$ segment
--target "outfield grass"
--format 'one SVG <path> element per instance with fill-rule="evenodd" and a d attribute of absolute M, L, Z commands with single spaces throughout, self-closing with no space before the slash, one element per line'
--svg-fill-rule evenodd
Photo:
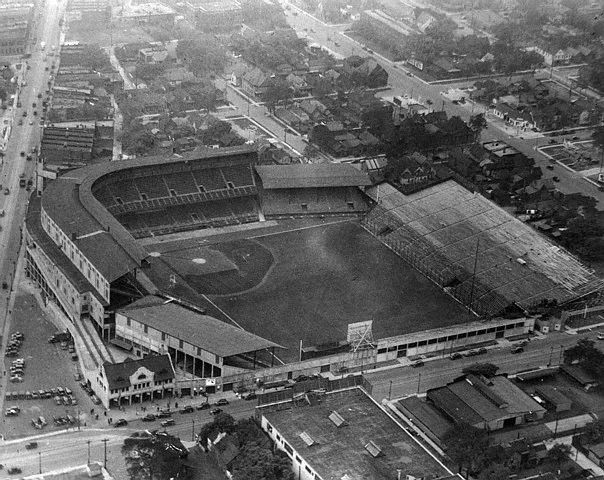
<path fill-rule="evenodd" d="M 266 248 L 252 248 L 253 242 L 229 242 L 217 245 L 229 259 L 239 266 L 239 274 L 235 276 L 230 272 L 205 275 L 193 282 L 199 293 L 215 293 L 209 297 L 245 329 L 289 348 L 280 357 L 289 361 L 297 359 L 299 341 L 311 345 L 346 339 L 347 325 L 356 321 L 374 320 L 373 337 L 380 338 L 458 323 L 468 319 L 465 311 L 458 303 L 409 266 L 353 221 L 255 238 L 254 241 Z M 274 264 L 268 275 L 264 276 L 268 266 L 267 251 L 272 253 Z M 245 262 L 237 252 L 254 253 L 259 256 L 247 255 Z M 227 293 L 247 289 L 242 293 Z M 216 295 L 221 290 L 228 294 Z"/>

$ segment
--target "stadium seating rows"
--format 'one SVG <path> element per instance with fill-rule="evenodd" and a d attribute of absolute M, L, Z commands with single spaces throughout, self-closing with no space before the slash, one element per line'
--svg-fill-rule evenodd
<path fill-rule="evenodd" d="M 255 185 L 250 164 L 215 168 L 168 173 L 158 172 L 146 177 L 141 177 L 133 179 L 107 178 L 102 184 L 95 188 L 93 192 L 96 197 L 104 206 L 109 207 L 119 203 L 124 204 L 145 199 L 149 200 L 153 199 L 169 197 L 172 191 L 178 196 L 204 191 L 226 190 L 230 188 L 251 186 Z"/>
<path fill-rule="evenodd" d="M 192 228 L 215 227 L 258 221 L 258 213 L 254 199 L 250 197 L 242 197 L 227 200 L 174 206 L 164 209 L 135 214 L 131 213 L 118 215 L 117 219 L 136 237 L 140 238 L 155 233 L 167 233 L 173 231 L 180 231 Z"/>

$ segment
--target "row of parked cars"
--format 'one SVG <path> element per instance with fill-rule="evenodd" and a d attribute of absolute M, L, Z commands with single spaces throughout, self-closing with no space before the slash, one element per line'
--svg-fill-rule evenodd
<path fill-rule="evenodd" d="M 23 380 L 25 365 L 25 361 L 23 358 L 19 358 L 12 361 L 10 365 L 10 381 L 13 383 L 22 382 Z"/>
<path fill-rule="evenodd" d="M 81 388 L 90 396 L 92 401 L 95 405 L 99 405 L 101 402 L 99 398 L 94 394 L 94 392 L 88 383 L 84 380 L 83 379 L 80 383 Z"/>
<path fill-rule="evenodd" d="M 197 410 L 201 410 L 210 409 L 210 413 L 215 415 L 223 411 L 219 406 L 225 406 L 229 404 L 228 400 L 223 398 L 218 400 L 214 405 L 214 408 L 210 408 L 213 406 L 208 402 L 202 403 L 196 406 L 189 405 L 185 406 L 178 411 L 182 414 L 193 413 Z M 162 426 L 167 426 L 174 425 L 175 421 L 171 418 L 173 413 L 171 410 L 162 409 L 156 414 L 148 414 L 142 418 L 142 421 L 147 422 L 151 422 L 157 419 L 168 418 L 161 423 Z"/>
<path fill-rule="evenodd" d="M 16 332 L 12 333 L 9 341 L 7 347 L 5 355 L 8 357 L 15 357 L 19 355 L 20 349 L 25 338 L 23 332 Z"/>
<path fill-rule="evenodd" d="M 72 390 L 66 387 L 57 387 L 49 389 L 43 389 L 31 391 L 14 391 L 6 393 L 6 400 L 25 400 L 48 399 L 59 397 L 72 397 L 73 393 Z"/>

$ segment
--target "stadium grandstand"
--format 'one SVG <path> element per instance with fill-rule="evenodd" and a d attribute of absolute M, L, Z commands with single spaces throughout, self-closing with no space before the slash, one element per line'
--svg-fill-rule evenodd
<path fill-rule="evenodd" d="M 365 213 L 368 209 L 368 205 L 359 187 L 366 187 L 372 184 L 367 174 L 347 164 L 329 164 L 325 163 L 308 165 L 273 165 L 257 166 L 256 171 L 260 180 L 262 189 L 261 198 L 262 212 L 268 217 L 307 215 L 346 214 L 354 214 Z"/>
<path fill-rule="evenodd" d="M 173 157 L 148 157 L 125 161 L 96 164 L 68 172 L 48 184 L 40 197 L 32 196 L 25 225 L 26 253 L 26 272 L 50 298 L 54 299 L 73 322 L 90 322 L 102 338 L 109 340 L 114 333 L 114 311 L 141 297 L 145 292 L 154 293 L 156 289 L 143 272 L 147 266 L 148 253 L 133 237 L 207 226 L 220 226 L 258 220 L 255 178 L 251 171 L 258 155 L 253 148 L 244 146 L 214 150 L 204 150 Z"/>
<path fill-rule="evenodd" d="M 366 193 L 377 203 L 362 222 L 365 228 L 423 273 L 448 291 L 460 301 L 480 315 L 497 315 L 513 303 L 527 310 L 544 300 L 554 300 L 562 305 L 600 293 L 604 286 L 601 280 L 565 250 L 553 244 L 546 238 L 481 195 L 470 192 L 454 181 L 450 180 L 409 195 L 404 195 L 388 184 L 381 184 L 371 188 Z"/>

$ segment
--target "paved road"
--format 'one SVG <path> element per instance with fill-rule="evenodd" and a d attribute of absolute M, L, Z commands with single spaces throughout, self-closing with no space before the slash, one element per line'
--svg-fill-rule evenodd
<path fill-rule="evenodd" d="M 450 115 L 456 115 L 467 121 L 471 115 L 480 112 L 479 106 L 474 111 L 462 105 L 456 105 L 442 96 L 440 92 L 448 90 L 449 86 L 445 85 L 430 85 L 415 76 L 409 76 L 407 71 L 404 67 L 377 54 L 372 54 L 389 73 L 390 95 L 409 94 L 415 98 L 432 99 L 434 109 L 443 108 Z M 354 54 L 364 56 L 368 55 L 357 42 L 344 35 L 347 25 L 332 26 L 325 24 L 291 5 L 291 10 L 286 10 L 288 22 L 301 36 L 305 36 L 311 41 L 323 45 L 331 51 L 343 56 Z M 535 159 L 536 165 L 543 166 L 549 164 L 549 159 L 534 149 L 538 145 L 542 146 L 548 141 L 544 139 L 524 139 L 522 133 L 511 133 L 501 129 L 496 122 L 490 121 L 488 127 L 482 134 L 482 141 L 496 139 L 505 141 L 526 155 Z M 574 193 L 578 192 L 596 198 L 599 209 L 604 209 L 604 192 L 600 192 L 596 186 L 582 179 L 581 176 L 562 168 L 556 168 L 553 172 L 543 168 L 544 178 L 550 178 L 557 175 L 560 179 L 557 188 L 564 193 Z M 295 17 L 292 12 L 298 13 Z M 467 82 L 468 86 L 473 82 Z"/>
<path fill-rule="evenodd" d="M 41 458 L 43 472 L 66 467 L 80 465 L 88 460 L 88 441 L 90 441 L 90 460 L 104 462 L 104 446 L 103 439 L 107 439 L 107 466 L 116 478 L 126 478 L 124 462 L 120 450 L 124 438 L 134 432 L 147 429 L 151 430 L 161 428 L 160 421 L 144 422 L 132 419 L 127 426 L 122 428 L 94 429 L 83 429 L 35 439 L 39 447 L 34 450 L 25 450 L 25 445 L 30 442 L 31 438 L 0 445 L 0 462 L 7 468 L 17 466 L 22 469 L 24 475 L 39 473 L 39 463 Z M 212 416 L 207 409 L 190 414 L 174 413 L 176 425 L 166 428 L 168 432 L 186 441 L 191 441 L 192 435 L 198 433 L 202 425 L 211 421 Z M 220 408 L 237 419 L 249 418 L 254 413 L 254 402 L 238 400 Z"/>
<path fill-rule="evenodd" d="M 39 50 L 40 41 L 45 41 L 49 50 L 52 45 L 58 45 L 59 31 L 59 15 L 63 8 L 64 0 L 60 0 L 58 5 L 52 2 L 46 2 L 42 15 L 43 21 L 38 22 L 37 47 L 32 49 L 32 56 L 29 60 L 30 70 L 26 71 L 25 82 L 21 89 L 20 100 L 23 107 L 16 110 L 16 123 L 20 119 L 24 120 L 22 127 L 15 124 L 6 148 L 3 167 L 0 176 L 3 192 L 0 196 L 0 210 L 4 210 L 5 216 L 0 219 L 0 273 L 0 282 L 7 283 L 7 289 L 0 289 L 0 334 L 2 334 L 2 345 L 0 345 L 0 354 L 3 358 L 10 327 L 10 302 L 20 245 L 21 226 L 26 212 L 29 192 L 19 186 L 19 175 L 24 173 L 26 179 L 35 176 L 35 161 L 27 161 L 25 156 L 21 156 L 21 152 L 29 153 L 32 147 L 39 145 L 41 129 L 39 122 L 41 111 L 41 105 L 37 106 L 38 115 L 34 117 L 32 103 L 42 103 L 37 97 L 38 93 L 45 92 L 50 73 L 45 70 L 44 53 Z M 5 390 L 6 377 L 1 377 L 2 396 Z M 23 111 L 27 111 L 27 117 L 22 116 Z"/>
<path fill-rule="evenodd" d="M 524 370 L 549 364 L 558 365 L 562 359 L 562 350 L 573 345 L 580 339 L 587 337 L 595 340 L 595 333 L 588 333 L 576 335 L 568 335 L 564 333 L 553 333 L 548 336 L 533 340 L 525 348 L 525 352 L 514 355 L 510 353 L 510 348 L 506 347 L 490 350 L 488 354 L 453 361 L 446 358 L 431 361 L 427 361 L 422 368 L 404 367 L 373 373 L 365 373 L 366 377 L 373 386 L 372 396 L 377 399 L 400 397 L 417 393 L 422 393 L 429 389 L 444 385 L 462 374 L 463 368 L 476 363 L 492 363 L 500 367 L 500 373 L 516 373 Z"/>

